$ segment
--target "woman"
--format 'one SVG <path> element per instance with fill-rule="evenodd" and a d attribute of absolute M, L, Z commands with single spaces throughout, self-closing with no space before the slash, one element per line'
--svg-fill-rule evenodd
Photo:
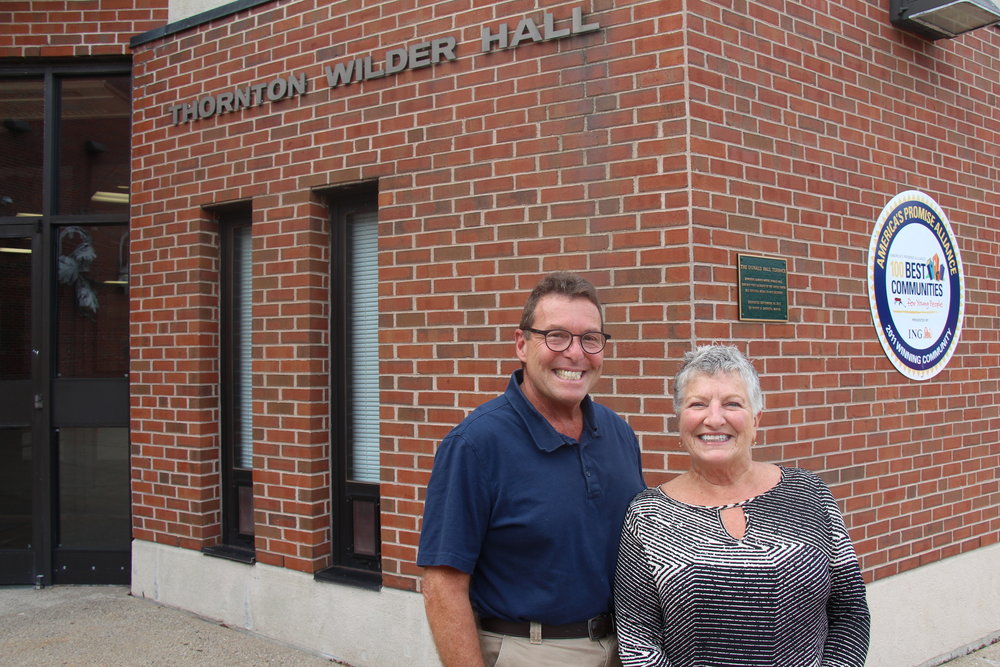
<path fill-rule="evenodd" d="M 688 471 L 659 487 L 643 491 L 629 505 L 622 534 L 616 580 L 615 607 L 621 658 L 624 665 L 799 667 L 864 665 L 869 639 L 869 618 L 862 576 L 840 512 L 827 486 L 813 473 L 752 460 L 752 447 L 764 402 L 756 370 L 735 347 L 711 345 L 687 353 L 673 389 L 681 442 L 691 458 Z"/>

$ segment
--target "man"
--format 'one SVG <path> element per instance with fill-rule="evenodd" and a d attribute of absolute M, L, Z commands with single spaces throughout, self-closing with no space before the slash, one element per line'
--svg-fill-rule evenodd
<path fill-rule="evenodd" d="M 423 588 L 427 617 L 442 661 L 446 667 L 493 666 L 502 646 L 505 665 L 618 665 L 617 646 L 610 620 L 612 583 L 624 511 L 632 497 L 644 488 L 637 437 L 623 419 L 588 396 L 600 377 L 606 340 L 600 305 L 594 285 L 574 274 L 558 273 L 545 277 L 528 297 L 515 338 L 515 351 L 523 367 L 514 373 L 504 394 L 480 406 L 447 435 L 438 449 L 428 489 L 417 563 L 425 568 Z"/>

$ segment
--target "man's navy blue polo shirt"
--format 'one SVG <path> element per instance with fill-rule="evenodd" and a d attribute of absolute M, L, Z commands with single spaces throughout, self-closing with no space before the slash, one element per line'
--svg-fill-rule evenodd
<path fill-rule="evenodd" d="M 575 623 L 610 610 L 613 577 L 624 513 L 632 497 L 644 488 L 638 443 L 634 432 L 621 417 L 587 397 L 582 404 L 585 426 L 579 442 L 556 431 L 521 393 L 522 371 L 516 371 L 504 394 L 478 407 L 444 438 L 437 453 L 428 487 L 417 563 L 422 566 L 449 566 L 471 574 L 471 602 L 480 616 L 552 624 Z"/>

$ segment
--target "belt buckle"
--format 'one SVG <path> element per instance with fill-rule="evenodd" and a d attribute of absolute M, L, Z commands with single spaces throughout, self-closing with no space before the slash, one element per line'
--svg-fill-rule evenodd
<path fill-rule="evenodd" d="M 597 641 L 607 636 L 610 631 L 608 627 L 609 618 L 608 614 L 601 614 L 587 620 L 588 636 L 591 641 Z"/>

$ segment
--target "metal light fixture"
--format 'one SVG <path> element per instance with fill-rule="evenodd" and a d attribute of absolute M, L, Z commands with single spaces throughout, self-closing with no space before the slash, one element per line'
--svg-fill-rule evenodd
<path fill-rule="evenodd" d="M 86 140 L 84 143 L 84 150 L 88 155 L 95 156 L 107 152 L 107 148 L 105 144 L 92 140 Z"/>
<path fill-rule="evenodd" d="M 1000 23 L 1000 4 L 995 0 L 890 0 L 890 20 L 896 26 L 934 40 L 953 37 L 980 28 Z"/>
<path fill-rule="evenodd" d="M 126 231 L 120 238 L 119 242 L 118 257 L 118 275 L 116 279 L 108 280 L 104 281 L 105 284 L 114 285 L 119 285 L 127 287 L 129 283 L 129 233 Z"/>
<path fill-rule="evenodd" d="M 5 118 L 2 122 L 3 127 L 9 132 L 13 134 L 22 134 L 30 131 L 31 127 L 29 123 L 21 119 Z"/>

